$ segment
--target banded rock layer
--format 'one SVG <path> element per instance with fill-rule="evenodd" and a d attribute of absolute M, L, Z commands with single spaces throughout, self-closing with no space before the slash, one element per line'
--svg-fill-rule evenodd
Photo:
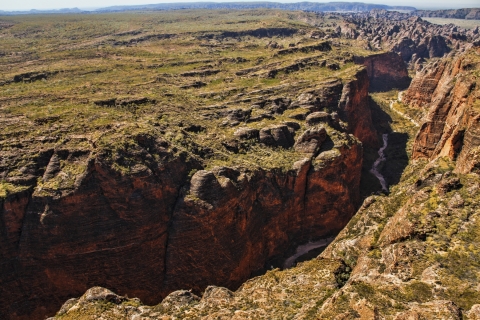
<path fill-rule="evenodd" d="M 406 92 L 403 99 L 405 103 L 422 108 L 428 109 L 423 123 L 414 143 L 412 156 L 414 159 L 421 158 L 433 159 L 445 155 L 451 159 L 457 159 L 457 170 L 464 173 L 477 170 L 480 161 L 478 147 L 480 140 L 479 127 L 480 115 L 478 111 L 478 100 L 479 90 L 478 77 L 475 70 L 479 69 L 478 58 L 480 51 L 478 46 L 455 58 L 432 62 L 414 78 L 410 87 Z"/>

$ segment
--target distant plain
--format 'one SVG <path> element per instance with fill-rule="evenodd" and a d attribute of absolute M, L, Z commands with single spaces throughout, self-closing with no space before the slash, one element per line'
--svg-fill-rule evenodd
<path fill-rule="evenodd" d="M 431 23 L 441 25 L 449 24 L 453 24 L 460 27 L 468 29 L 473 29 L 478 26 L 480 27 L 480 20 L 474 20 L 458 19 L 448 18 L 426 17 L 422 17 L 422 19 Z"/>

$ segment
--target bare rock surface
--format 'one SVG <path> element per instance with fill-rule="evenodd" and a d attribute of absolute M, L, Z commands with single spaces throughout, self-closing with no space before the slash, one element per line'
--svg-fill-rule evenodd
<path fill-rule="evenodd" d="M 296 151 L 309 154 L 315 154 L 320 148 L 322 144 L 325 140 L 327 136 L 327 133 L 324 127 L 320 127 L 316 128 L 307 129 L 301 136 L 299 136 L 294 146 Z"/>
<path fill-rule="evenodd" d="M 419 108 L 424 108 L 427 112 L 413 147 L 413 158 L 426 158 L 431 159 L 441 156 L 446 156 L 452 159 L 458 159 L 457 170 L 464 172 L 475 171 L 478 166 L 479 157 L 478 152 L 478 145 L 480 140 L 478 123 L 480 116 L 475 106 L 478 93 L 478 80 L 472 73 L 478 66 L 478 48 L 457 57 L 438 62 L 433 62 L 421 72 L 417 76 L 404 96 L 405 103 L 409 103 Z"/>
<path fill-rule="evenodd" d="M 264 144 L 268 146 L 276 147 L 289 148 L 294 144 L 294 141 L 292 135 L 288 129 L 287 125 L 275 125 L 268 127 L 262 128 L 259 133 L 259 141 Z"/>

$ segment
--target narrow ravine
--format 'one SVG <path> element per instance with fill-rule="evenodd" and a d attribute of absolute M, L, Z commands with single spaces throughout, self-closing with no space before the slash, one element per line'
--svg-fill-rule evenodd
<path fill-rule="evenodd" d="M 295 264 L 296 259 L 297 259 L 302 256 L 315 249 L 328 246 L 334 239 L 335 238 L 326 238 L 313 242 L 309 242 L 303 245 L 298 246 L 294 255 L 291 256 L 285 260 L 283 267 L 285 269 L 293 267 Z"/>
<path fill-rule="evenodd" d="M 378 152 L 379 156 L 375 162 L 374 163 L 370 172 L 376 176 L 380 183 L 382 187 L 382 191 L 387 192 L 388 192 L 388 187 L 385 179 L 378 169 L 381 163 L 386 160 L 386 158 L 384 154 L 384 152 L 388 145 L 388 134 L 383 134 L 382 137 L 383 141 L 383 145 L 379 150 Z"/>

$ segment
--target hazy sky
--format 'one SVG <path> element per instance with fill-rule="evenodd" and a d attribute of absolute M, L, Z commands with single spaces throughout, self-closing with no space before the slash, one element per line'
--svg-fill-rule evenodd
<path fill-rule="evenodd" d="M 126 5 L 139 4 L 160 3 L 165 2 L 169 3 L 176 2 L 196 2 L 191 0 L 176 1 L 174 0 L 169 1 L 161 0 L 80 0 L 16 0 L 12 1 L 6 0 L 0 0 L 0 10 L 10 11 L 15 10 L 46 9 L 73 8 L 73 7 L 84 8 L 106 7 L 116 5 Z M 480 7 L 480 0 L 457 0 L 459 1 L 446 0 L 377 0 L 370 1 L 366 0 L 351 0 L 351 1 L 392 5 L 400 5 L 413 6 L 417 8 L 455 8 Z M 210 2 L 232 2 L 240 0 L 213 0 Z M 298 2 L 294 0 L 290 1 L 286 0 L 275 0 L 281 2 Z M 336 0 L 318 1 L 319 2 L 328 2 Z M 255 1 L 253 0 L 242 0 L 245 1 Z"/>

